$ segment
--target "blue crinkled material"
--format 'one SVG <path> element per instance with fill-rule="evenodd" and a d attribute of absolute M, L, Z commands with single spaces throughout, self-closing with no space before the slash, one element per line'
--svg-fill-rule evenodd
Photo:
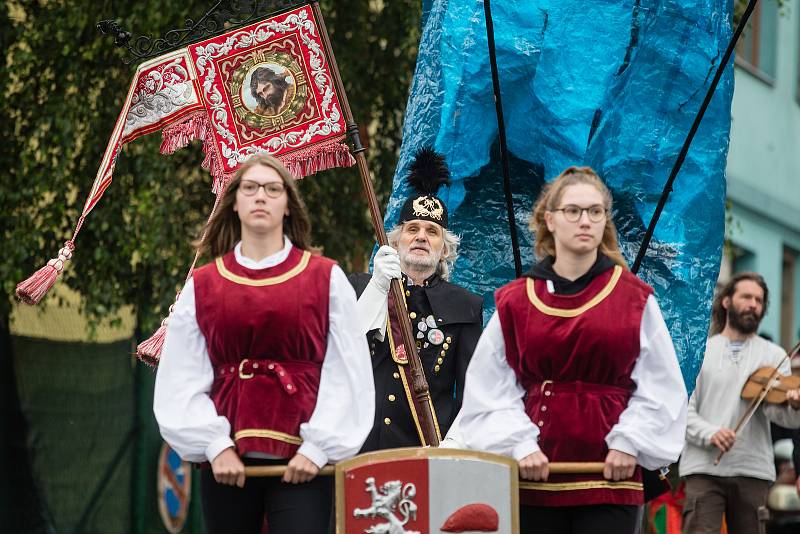
<path fill-rule="evenodd" d="M 492 3 L 496 47 L 511 168 L 511 182 L 524 271 L 533 263 L 533 239 L 527 225 L 531 208 L 543 184 L 571 165 L 589 165 L 599 172 L 615 196 L 614 217 L 625 257 L 632 263 L 669 174 L 731 36 L 731 1 L 676 0 L 670 1 L 497 0 Z M 485 297 L 485 320 L 494 310 L 493 291 L 515 278 L 504 196 L 483 3 L 479 0 L 423 0 L 424 27 L 405 120 L 402 149 L 385 221 L 388 228 L 394 224 L 408 192 L 404 179 L 415 149 L 430 144 L 446 156 L 454 183 L 440 195 L 448 204 L 451 230 L 462 236 L 462 247 L 452 280 Z M 709 322 L 710 307 L 721 258 L 724 231 L 725 167 L 729 136 L 734 71 L 729 64 L 706 113 L 662 215 L 639 275 L 653 286 L 673 338 L 687 388 L 691 391 L 702 360 Z"/>

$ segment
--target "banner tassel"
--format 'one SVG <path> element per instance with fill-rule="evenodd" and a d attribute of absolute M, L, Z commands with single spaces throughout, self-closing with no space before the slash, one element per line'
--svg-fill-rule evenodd
<path fill-rule="evenodd" d="M 347 167 L 355 165 L 355 160 L 346 144 L 337 141 L 330 143 L 306 149 L 284 156 L 277 156 L 297 180 L 318 172 L 338 167 Z"/>
<path fill-rule="evenodd" d="M 156 330 L 152 336 L 138 345 L 136 353 L 136 357 L 146 364 L 154 368 L 158 366 L 159 361 L 166 335 L 169 319 L 174 309 L 174 304 L 170 306 L 168 316 L 162 320 L 160 327 Z"/>
<path fill-rule="evenodd" d="M 154 368 L 158 366 L 166 335 L 169 320 L 173 312 L 181 293 L 180 290 L 176 295 L 174 303 L 170 306 L 168 315 L 162 322 L 160 326 L 152 336 L 138 345 L 136 352 L 137 358 L 146 364 Z M 216 211 L 223 194 L 228 179 L 222 174 L 222 180 L 215 192 L 216 198 L 207 222 L 206 227 Z M 199 252 L 196 251 L 194 259 L 190 267 L 184 282 L 184 286 L 188 282 L 192 275 L 195 266 L 199 258 Z M 202 236 L 205 237 L 205 230 Z"/>
<path fill-rule="evenodd" d="M 183 121 L 166 127 L 162 131 L 162 142 L 160 148 L 162 154 L 169 155 L 185 147 L 193 140 L 205 140 L 208 128 L 208 120 L 205 112 L 200 112 L 190 116 Z"/>
<path fill-rule="evenodd" d="M 65 263 L 71 259 L 75 247 L 73 241 L 66 241 L 63 247 L 59 250 L 57 258 L 52 259 L 44 266 L 38 270 L 27 279 L 17 285 L 15 291 L 16 296 L 23 302 L 30 305 L 38 304 L 54 284 L 64 267 Z"/>

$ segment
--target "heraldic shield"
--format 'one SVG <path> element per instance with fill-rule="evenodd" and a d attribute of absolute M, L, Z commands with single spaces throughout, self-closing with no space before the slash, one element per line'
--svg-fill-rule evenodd
<path fill-rule="evenodd" d="M 336 465 L 336 534 L 424 534 L 489 532 L 507 534 L 518 534 L 518 463 L 506 457 L 482 452 L 431 448 L 407 448 L 385 450 L 361 455 Z"/>

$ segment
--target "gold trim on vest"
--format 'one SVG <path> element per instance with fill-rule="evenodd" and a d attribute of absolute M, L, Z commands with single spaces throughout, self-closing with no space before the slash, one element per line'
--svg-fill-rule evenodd
<path fill-rule="evenodd" d="M 620 278 L 623 271 L 622 267 L 617 265 L 614 268 L 614 271 L 607 285 L 590 300 L 581 306 L 576 308 L 558 308 L 550 306 L 542 302 L 536 293 L 533 278 L 528 278 L 526 284 L 527 294 L 531 303 L 535 307 L 541 312 L 548 315 L 562 317 L 575 317 L 581 314 L 602 302 L 614 289 Z"/>
<path fill-rule="evenodd" d="M 407 355 L 404 360 L 400 358 L 396 355 L 396 347 L 392 332 L 391 321 L 387 313 L 387 320 L 386 333 L 390 347 L 390 353 L 394 362 L 398 364 L 398 369 L 406 395 L 412 418 L 414 422 L 422 446 L 429 446 L 425 439 L 415 406 L 414 397 L 411 391 L 405 374 L 404 367 L 409 364 Z M 434 425 L 437 436 L 440 442 L 442 439 L 435 408 L 429 395 L 428 402 L 433 418 Z M 401 289 L 405 289 L 401 280 Z M 404 296 L 404 302 L 407 307 L 407 302 Z"/>
<path fill-rule="evenodd" d="M 389 345 L 390 351 L 391 356 L 394 362 L 400 365 L 406 365 L 409 363 L 407 355 L 405 352 L 405 346 L 402 357 L 397 355 L 396 347 L 393 336 L 392 331 L 392 323 L 387 312 L 386 334 L 388 338 Z"/>
<path fill-rule="evenodd" d="M 560 483 L 540 482 L 530 482 L 520 481 L 519 488 L 524 489 L 542 491 L 560 491 L 581 490 L 602 489 L 643 491 L 643 484 L 639 482 L 634 482 L 624 481 L 616 482 L 604 480 L 597 480 L 595 481 L 585 481 Z"/>
<path fill-rule="evenodd" d="M 428 401 L 429 405 L 433 419 L 434 425 L 439 442 L 441 442 L 443 438 L 442 437 L 435 409 L 433 404 L 432 399 L 429 394 Z"/>
<path fill-rule="evenodd" d="M 235 433 L 234 438 L 237 441 L 246 438 L 266 438 L 284 442 L 294 445 L 302 445 L 302 440 L 299 436 L 294 436 L 281 432 L 265 429 L 244 429 Z"/>
<path fill-rule="evenodd" d="M 400 377 L 406 396 L 407 401 L 410 411 L 413 420 L 422 446 L 427 446 L 429 445 L 424 438 L 424 436 L 415 406 L 414 400 L 407 381 L 404 370 L 400 364 L 398 364 L 398 369 Z"/>
<path fill-rule="evenodd" d="M 218 257 L 215 262 L 219 274 L 224 278 L 230 281 L 241 285 L 256 286 L 265 286 L 279 284 L 284 282 L 300 274 L 308 265 L 311 255 L 310 251 L 304 251 L 299 263 L 294 267 L 282 275 L 260 279 L 251 279 L 237 275 L 229 271 L 225 266 L 222 257 Z"/>

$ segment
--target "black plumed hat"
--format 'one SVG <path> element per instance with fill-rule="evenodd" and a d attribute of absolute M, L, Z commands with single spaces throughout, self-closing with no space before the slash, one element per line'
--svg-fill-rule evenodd
<path fill-rule="evenodd" d="M 418 150 L 410 166 L 407 182 L 413 190 L 412 194 L 405 202 L 401 210 L 399 223 L 404 223 L 411 220 L 424 220 L 436 223 L 447 229 L 448 215 L 445 203 L 436 196 L 441 185 L 450 185 L 450 173 L 444 157 L 428 146 Z"/>

